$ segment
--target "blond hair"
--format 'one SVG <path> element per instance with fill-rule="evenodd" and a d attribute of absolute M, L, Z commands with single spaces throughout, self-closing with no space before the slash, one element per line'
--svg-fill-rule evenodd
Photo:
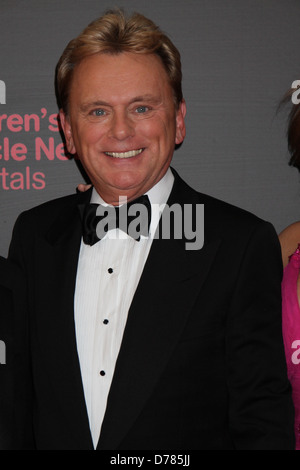
<path fill-rule="evenodd" d="M 117 54 L 124 52 L 130 52 L 140 54 L 155 54 L 160 57 L 167 73 L 174 95 L 175 103 L 178 107 L 183 98 L 182 93 L 182 78 L 180 53 L 169 38 L 149 19 L 138 13 L 134 13 L 131 17 L 127 18 L 121 9 L 107 11 L 103 16 L 90 23 L 82 32 L 79 36 L 69 42 L 58 62 L 56 69 L 56 94 L 59 107 L 67 113 L 68 109 L 68 97 L 74 69 L 82 60 L 89 56 L 100 53 Z"/>

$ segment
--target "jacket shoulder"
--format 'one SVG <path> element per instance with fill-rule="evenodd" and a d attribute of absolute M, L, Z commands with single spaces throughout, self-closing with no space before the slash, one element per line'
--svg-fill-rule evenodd
<path fill-rule="evenodd" d="M 60 226 L 67 227 L 73 220 L 79 216 L 78 204 L 89 202 L 91 191 L 86 191 L 88 192 L 64 196 L 48 201 L 25 211 L 19 215 L 14 226 L 13 236 L 17 233 L 23 234 L 21 236 L 26 237 L 26 234 L 44 234 L 48 232 L 54 225 L 58 227 Z"/>
<path fill-rule="evenodd" d="M 249 225 L 253 224 L 268 223 L 253 213 L 249 211 L 213 196 L 197 191 L 190 186 L 177 175 L 176 176 L 176 191 L 184 202 L 188 201 L 204 205 L 205 218 L 214 222 L 214 224 L 225 224 L 224 228 L 233 224 L 236 228 L 239 225 Z"/>
<path fill-rule="evenodd" d="M 25 217 L 23 216 L 29 217 L 44 216 L 42 215 L 48 216 L 52 213 L 57 213 L 57 211 L 65 208 L 74 206 L 79 203 L 80 199 L 80 194 L 71 194 L 73 195 L 68 195 L 50 200 L 38 205 L 31 208 L 21 213 L 20 216 Z"/>

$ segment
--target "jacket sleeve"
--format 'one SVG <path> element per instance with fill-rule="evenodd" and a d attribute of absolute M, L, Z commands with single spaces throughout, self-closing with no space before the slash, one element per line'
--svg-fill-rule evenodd
<path fill-rule="evenodd" d="M 260 222 L 249 239 L 240 267 L 238 279 L 232 301 L 227 325 L 226 346 L 227 372 L 230 402 L 229 411 L 229 423 L 236 449 L 281 450 L 294 449 L 294 415 L 290 384 L 287 378 L 286 364 L 282 337 L 281 292 L 282 267 L 280 246 L 277 235 L 272 225 L 266 222 Z"/>
<path fill-rule="evenodd" d="M 28 293 L 27 285 L 28 275 L 24 254 L 30 257 L 30 251 L 26 243 L 27 238 L 26 233 L 26 228 L 25 218 L 22 213 L 17 220 L 14 228 L 12 240 L 10 246 L 8 259 L 15 267 L 16 276 L 14 286 L 14 346 L 13 367 L 14 389 L 14 398 L 13 402 L 14 414 L 12 433 L 12 444 L 13 450 L 35 450 L 32 421 L 33 419 L 33 408 L 32 404 L 33 392 L 33 387 L 30 356 L 29 324 Z"/>

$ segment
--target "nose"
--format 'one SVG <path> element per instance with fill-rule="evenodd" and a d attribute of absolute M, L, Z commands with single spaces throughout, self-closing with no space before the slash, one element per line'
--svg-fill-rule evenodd
<path fill-rule="evenodd" d="M 134 126 L 132 121 L 124 110 L 115 111 L 112 117 L 109 135 L 111 137 L 118 140 L 124 140 L 134 135 Z"/>

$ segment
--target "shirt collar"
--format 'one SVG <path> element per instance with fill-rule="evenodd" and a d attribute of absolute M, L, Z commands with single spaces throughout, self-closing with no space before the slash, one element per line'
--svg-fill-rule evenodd
<path fill-rule="evenodd" d="M 150 238 L 154 234 L 160 219 L 161 214 L 161 210 L 167 202 L 171 192 L 173 186 L 174 180 L 174 175 L 169 167 L 164 176 L 147 192 L 144 194 L 148 195 L 152 208 L 152 212 L 150 230 Z M 91 199 L 91 203 L 101 204 L 105 206 L 108 205 L 103 199 L 97 192 L 94 187 L 93 189 Z"/>

